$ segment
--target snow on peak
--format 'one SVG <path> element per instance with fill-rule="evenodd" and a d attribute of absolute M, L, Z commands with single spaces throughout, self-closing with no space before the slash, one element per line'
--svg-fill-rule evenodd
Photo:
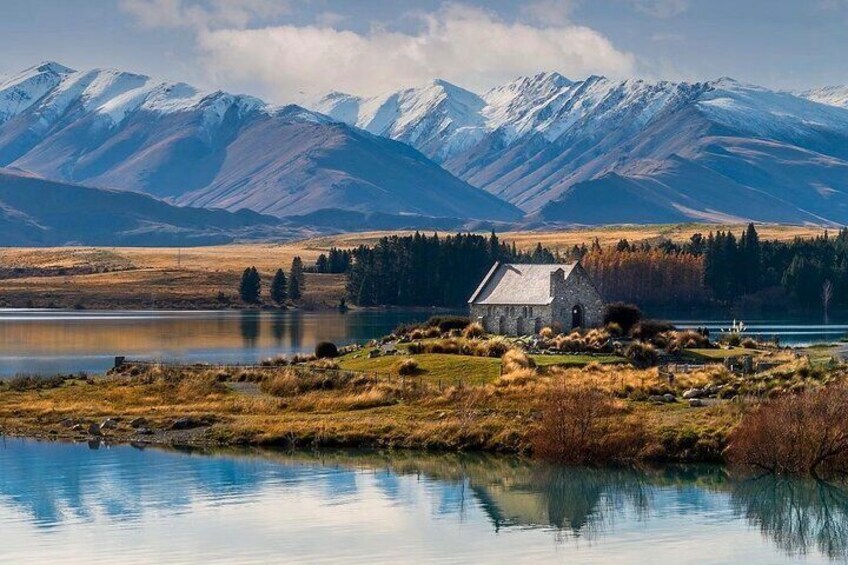
<path fill-rule="evenodd" d="M 831 86 L 808 90 L 794 93 L 798 96 L 821 104 L 844 108 L 848 108 L 848 85 L 839 85 L 837 86 Z"/>
<path fill-rule="evenodd" d="M 37 127 L 45 128 L 71 111 L 103 116 L 112 127 L 119 124 L 130 114 L 138 110 L 162 113 L 202 110 L 204 122 L 208 125 L 219 123 L 231 107 L 241 114 L 268 108 L 266 103 L 254 97 L 217 92 L 203 92 L 187 84 L 162 82 L 146 76 L 113 69 L 99 69 L 76 71 L 54 62 L 45 62 L 0 81 L 0 123 L 31 109 L 41 116 Z"/>

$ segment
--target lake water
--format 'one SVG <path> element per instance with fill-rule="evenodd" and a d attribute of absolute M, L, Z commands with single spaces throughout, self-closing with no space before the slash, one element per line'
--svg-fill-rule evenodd
<path fill-rule="evenodd" d="M 52 374 L 60 372 L 101 372 L 111 368 L 117 355 L 135 358 L 190 362 L 231 363 L 253 363 L 278 355 L 313 351 L 318 341 L 327 340 L 342 345 L 383 336 L 402 323 L 426 320 L 431 314 L 425 311 L 362 311 L 343 313 L 335 312 L 257 311 L 97 311 L 0 310 L 0 376 L 19 373 Z"/>
<path fill-rule="evenodd" d="M 0 563 L 247 563 L 251 562 L 404 563 L 724 563 L 845 562 L 848 558 L 848 490 L 808 481 L 736 478 L 718 466 L 674 467 L 651 471 L 567 469 L 496 456 L 342 452 L 297 454 L 267 451 L 232 451 L 209 453 L 114 446 L 39 442 L 8 438 L 0 443 Z"/>
<path fill-rule="evenodd" d="M 431 314 L 426 311 L 360 311 L 344 313 L 335 312 L 205 311 L 97 311 L 0 310 L 0 377 L 21 373 L 48 374 L 84 371 L 101 372 L 111 367 L 116 356 L 191 362 L 254 363 L 276 355 L 313 351 L 317 341 L 330 340 L 340 345 L 367 340 L 387 334 L 401 323 L 423 321 Z M 783 344 L 805 344 L 836 341 L 848 333 L 848 325 L 840 322 L 825 324 L 814 318 L 786 318 L 773 320 L 746 320 L 747 334 L 771 339 L 777 336 Z M 730 325 L 731 319 L 701 318 L 671 318 L 680 327 L 709 326 L 714 337 Z"/>

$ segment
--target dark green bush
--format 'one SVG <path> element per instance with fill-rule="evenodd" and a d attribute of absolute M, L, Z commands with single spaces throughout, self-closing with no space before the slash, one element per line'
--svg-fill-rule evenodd
<path fill-rule="evenodd" d="M 627 335 L 642 320 L 642 312 L 636 305 L 619 302 L 607 305 L 603 319 L 604 325 L 617 324 L 620 328 L 623 335 Z"/>
<path fill-rule="evenodd" d="M 315 348 L 315 357 L 319 359 L 326 358 L 333 358 L 338 357 L 339 354 L 337 346 L 334 343 L 326 341 L 322 341 L 317 344 Z"/>

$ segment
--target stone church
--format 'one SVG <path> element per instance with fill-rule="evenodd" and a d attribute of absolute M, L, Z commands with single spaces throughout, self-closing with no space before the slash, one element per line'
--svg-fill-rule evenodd
<path fill-rule="evenodd" d="M 496 262 L 469 300 L 471 320 L 480 322 L 487 332 L 506 335 L 526 335 L 537 333 L 545 326 L 559 326 L 564 331 L 577 328 L 593 327 L 602 325 L 604 312 L 604 302 L 588 275 L 578 262 L 567 264 L 511 264 Z"/>

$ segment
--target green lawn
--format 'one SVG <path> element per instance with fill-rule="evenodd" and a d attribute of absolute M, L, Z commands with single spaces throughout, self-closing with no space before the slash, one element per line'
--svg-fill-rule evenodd
<path fill-rule="evenodd" d="M 496 380 L 500 375 L 501 360 L 497 358 L 491 358 L 449 354 L 431 354 L 382 356 L 372 359 L 368 359 L 368 350 L 364 349 L 354 354 L 349 354 L 339 358 L 339 365 L 343 369 L 392 375 L 397 375 L 397 367 L 403 359 L 412 358 L 418 362 L 420 372 L 417 375 L 433 382 L 441 382 L 448 385 L 455 384 L 461 382 L 468 384 L 482 384 Z"/>
<path fill-rule="evenodd" d="M 741 357 L 747 355 L 756 356 L 759 351 L 740 347 L 734 347 L 729 349 L 702 349 L 696 348 L 684 350 L 684 354 L 696 360 L 703 361 L 722 361 L 729 358 Z"/>
<path fill-rule="evenodd" d="M 539 367 L 556 366 L 566 366 L 581 367 L 593 362 L 604 364 L 626 364 L 629 362 L 623 357 L 611 354 L 609 355 L 558 355 L 540 354 L 531 356 Z"/>

